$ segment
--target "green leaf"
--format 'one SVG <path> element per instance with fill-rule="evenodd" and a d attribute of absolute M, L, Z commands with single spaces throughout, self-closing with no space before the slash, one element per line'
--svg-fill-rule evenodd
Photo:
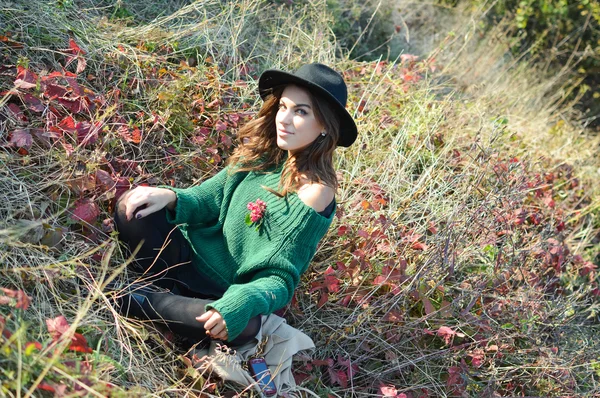
<path fill-rule="evenodd" d="M 250 214 L 246 214 L 245 221 L 246 225 L 251 226 L 252 224 L 251 217 L 250 219 Z"/>

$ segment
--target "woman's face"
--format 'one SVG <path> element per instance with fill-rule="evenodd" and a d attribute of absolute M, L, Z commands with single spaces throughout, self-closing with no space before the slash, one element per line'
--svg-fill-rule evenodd
<path fill-rule="evenodd" d="M 324 129 L 323 125 L 316 119 L 313 107 L 306 89 L 293 85 L 289 85 L 285 87 L 280 100 L 279 107 L 276 117 L 277 143 L 279 148 L 289 151 L 292 154 L 309 146 L 320 134 Z"/>

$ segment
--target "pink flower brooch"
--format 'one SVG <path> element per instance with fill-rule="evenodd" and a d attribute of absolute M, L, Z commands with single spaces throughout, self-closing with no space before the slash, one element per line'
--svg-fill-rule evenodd
<path fill-rule="evenodd" d="M 246 214 L 245 223 L 249 226 L 255 226 L 257 231 L 259 230 L 262 225 L 263 220 L 266 210 L 266 203 L 258 198 L 255 202 L 249 202 L 247 205 L 248 210 L 250 210 L 250 213 Z"/>

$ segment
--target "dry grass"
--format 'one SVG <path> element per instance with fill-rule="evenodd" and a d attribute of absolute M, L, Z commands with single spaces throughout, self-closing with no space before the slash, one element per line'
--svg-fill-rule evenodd
<path fill-rule="evenodd" d="M 597 261 L 599 228 L 598 151 L 600 140 L 572 122 L 573 106 L 560 101 L 573 84 L 560 75 L 550 78 L 532 66 L 508 56 L 501 25 L 487 36 L 479 38 L 477 15 L 451 17 L 458 25 L 443 27 L 454 32 L 433 43 L 430 59 L 422 63 L 398 60 L 381 65 L 334 58 L 335 38 L 323 27 L 333 23 L 320 2 L 289 6 L 253 1 L 223 3 L 216 1 L 126 5 L 127 12 L 89 0 L 80 4 L 39 2 L 0 8 L 1 29 L 25 47 L 6 47 L 3 63 L 21 63 L 40 74 L 61 69 L 70 29 L 86 54 L 88 79 L 80 75 L 80 83 L 109 99 L 95 114 L 78 114 L 79 120 L 106 121 L 108 127 L 96 146 L 77 148 L 69 157 L 58 144 L 46 148 L 35 143 L 24 157 L 8 146 L 0 152 L 0 270 L 2 287 L 24 290 L 33 301 L 26 311 L 0 306 L 13 337 L 0 340 L 4 370 L 1 396 L 39 396 L 39 382 L 65 383 L 72 393 L 77 385 L 89 395 L 194 396 L 209 389 L 183 362 L 178 351 L 158 333 L 117 316 L 101 288 L 111 280 L 125 280 L 128 260 L 111 232 L 102 231 L 101 221 L 110 215 L 112 199 L 86 178 L 108 167 L 111 158 L 137 160 L 137 171 L 119 170 L 130 183 L 159 183 L 172 178 L 177 185 L 195 184 L 213 173 L 229 149 L 214 129 L 200 146 L 193 140 L 204 125 L 245 109 L 256 110 L 256 76 L 266 67 L 291 69 L 308 60 L 328 63 L 345 72 L 350 88 L 350 105 L 361 131 L 357 144 L 339 152 L 336 162 L 341 175 L 340 212 L 285 317 L 312 337 L 317 346 L 313 359 L 333 359 L 331 367 L 305 358 L 295 368 L 308 378 L 302 386 L 319 396 L 374 396 L 383 383 L 412 396 L 598 395 L 598 300 L 593 291 L 598 281 L 595 272 L 582 276 L 583 260 Z M 68 333 L 82 332 L 94 350 L 90 355 L 55 350 L 45 322 L 62 314 L 73 326 Z M 72 221 L 73 203 L 84 196 L 100 205 L 101 215 L 92 226 Z M 144 130 L 140 144 L 123 140 L 112 123 L 120 116 Z M 15 100 L 6 95 L 1 100 L 0 138 L 4 141 L 19 124 L 5 106 Z M 428 13 L 403 14 L 413 37 L 432 29 L 415 27 Z M 221 99 L 220 104 L 201 113 L 194 101 Z M 64 364 L 66 360 L 84 363 L 84 357 L 93 369 L 86 373 Z M 47 128 L 44 117 L 29 112 L 29 126 Z M 40 341 L 44 350 L 25 355 L 25 342 Z M 10 90 L 15 76 L 1 76 L 0 89 Z M 553 249 L 565 254 L 560 267 L 554 267 Z M 404 85 L 407 70 L 423 79 Z M 346 382 L 338 378 L 352 366 L 357 366 Z M 49 248 L 47 239 L 61 238 L 58 248 Z M 448 327 L 454 335 L 443 335 L 441 327 Z M 147 121 L 158 115 L 158 124 Z"/>

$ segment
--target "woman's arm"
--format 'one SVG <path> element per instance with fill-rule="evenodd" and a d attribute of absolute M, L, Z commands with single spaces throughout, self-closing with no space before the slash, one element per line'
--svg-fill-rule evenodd
<path fill-rule="evenodd" d="M 261 314 L 267 315 L 283 307 L 290 302 L 302 274 L 306 269 L 315 252 L 315 248 L 298 243 L 295 234 L 291 234 L 272 244 L 270 247 L 257 247 L 252 258 L 260 261 L 249 260 L 248 264 L 243 264 L 234 284 L 230 286 L 221 298 L 206 306 L 206 310 L 214 309 L 220 313 L 225 323 L 229 340 L 236 338 L 245 327 L 250 319 Z"/>
<path fill-rule="evenodd" d="M 183 189 L 166 186 L 159 186 L 165 188 L 176 194 L 176 200 L 167 213 L 167 220 L 173 224 L 191 224 L 208 223 L 216 221 L 220 215 L 224 189 L 228 176 L 227 166 L 214 176 L 205 181 L 198 186 Z"/>

